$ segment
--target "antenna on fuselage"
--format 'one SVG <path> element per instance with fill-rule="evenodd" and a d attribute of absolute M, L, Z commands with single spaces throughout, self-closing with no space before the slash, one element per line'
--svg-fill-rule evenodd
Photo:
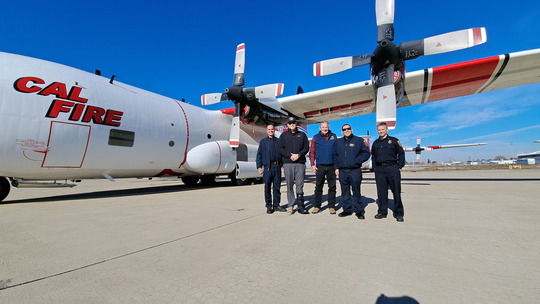
<path fill-rule="evenodd" d="M 111 84 L 113 84 L 114 78 L 115 80 L 116 75 L 112 75 L 112 76 L 109 82 Z"/>

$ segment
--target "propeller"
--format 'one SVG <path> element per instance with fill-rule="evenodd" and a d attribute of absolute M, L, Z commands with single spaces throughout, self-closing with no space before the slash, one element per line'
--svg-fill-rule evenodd
<path fill-rule="evenodd" d="M 430 55 L 454 51 L 475 46 L 486 42 L 487 38 L 485 28 L 474 28 L 452 32 L 419 40 L 404 42 L 399 45 L 394 44 L 394 22 L 395 0 L 376 0 L 377 46 L 372 54 L 367 54 L 324 60 L 314 64 L 313 71 L 315 76 L 329 75 L 360 66 L 371 64 L 371 77 L 377 91 L 376 95 L 377 123 L 386 122 L 390 130 L 396 127 L 396 108 L 404 94 L 396 98 L 396 84 L 400 83 L 403 90 L 405 74 L 405 68 L 404 61 L 417 58 L 424 55 Z"/>
<path fill-rule="evenodd" d="M 248 106 L 257 104 L 259 98 L 270 98 L 278 96 L 283 93 L 284 83 L 279 83 L 266 85 L 249 88 L 244 88 L 245 81 L 244 77 L 245 59 L 245 43 L 237 45 L 236 52 L 234 75 L 233 85 L 225 90 L 225 93 L 215 93 L 205 94 L 201 96 L 201 101 L 202 105 L 209 105 L 230 100 L 234 102 L 235 108 L 232 120 L 229 143 L 230 147 L 238 147 L 240 142 L 240 117 L 242 114 L 242 110 Z"/>

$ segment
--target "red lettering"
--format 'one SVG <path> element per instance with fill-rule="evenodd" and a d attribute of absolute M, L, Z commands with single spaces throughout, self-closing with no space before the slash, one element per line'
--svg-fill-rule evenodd
<path fill-rule="evenodd" d="M 101 108 L 93 106 L 87 106 L 87 109 L 84 116 L 82 120 L 82 122 L 90 122 L 91 120 L 95 123 L 99 124 L 103 124 L 103 117 L 105 113 L 105 110 Z"/>
<path fill-rule="evenodd" d="M 54 100 L 49 109 L 46 115 L 46 117 L 55 118 L 57 118 L 60 112 L 66 112 L 64 113 L 70 112 L 72 107 L 75 105 L 73 102 L 62 100 Z"/>
<path fill-rule="evenodd" d="M 124 112 L 112 110 L 108 109 L 106 113 L 104 125 L 116 126 L 120 126 L 120 121 L 122 117 L 123 113 Z"/>
<path fill-rule="evenodd" d="M 82 115 L 85 105 L 83 104 L 75 104 L 75 106 L 69 118 L 69 120 L 76 121 L 78 121 Z"/>
<path fill-rule="evenodd" d="M 15 81 L 14 86 L 15 90 L 25 93 L 33 93 L 37 92 L 41 90 L 41 87 L 35 86 L 36 85 L 29 86 L 30 81 L 31 82 L 39 84 L 45 84 L 45 81 L 39 78 L 35 77 L 22 77 Z"/>
<path fill-rule="evenodd" d="M 68 99 L 67 96 L 67 92 L 66 85 L 62 83 L 56 82 L 54 82 L 48 86 L 38 93 L 40 95 L 46 96 L 51 95 L 55 95 L 58 97 L 56 98 Z"/>
<path fill-rule="evenodd" d="M 81 93 L 82 89 L 81 87 L 73 86 L 70 91 L 68 97 L 68 99 L 73 101 L 85 103 L 89 100 L 88 99 L 80 97 L 80 93 Z"/>

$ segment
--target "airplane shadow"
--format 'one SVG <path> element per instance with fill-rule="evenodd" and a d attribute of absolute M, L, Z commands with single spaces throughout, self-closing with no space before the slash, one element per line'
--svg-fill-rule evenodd
<path fill-rule="evenodd" d="M 48 202 L 55 202 L 71 200 L 93 199 L 106 198 L 122 197 L 137 196 L 159 194 L 203 189 L 221 187 L 227 187 L 232 186 L 229 180 L 219 181 L 218 179 L 215 183 L 208 185 L 198 185 L 194 187 L 189 187 L 183 184 L 179 179 L 179 184 L 175 185 L 158 186 L 139 188 L 100 191 L 80 193 L 63 195 L 59 195 L 27 199 L 13 200 L 6 200 L 1 203 L 2 205 L 27 203 Z"/>

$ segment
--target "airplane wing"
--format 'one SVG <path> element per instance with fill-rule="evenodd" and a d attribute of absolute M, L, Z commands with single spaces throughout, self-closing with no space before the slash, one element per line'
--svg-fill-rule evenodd
<path fill-rule="evenodd" d="M 540 48 L 527 51 L 512 53 L 422 70 L 407 73 L 405 80 L 405 96 L 398 107 L 403 107 L 427 103 L 429 102 L 497 90 L 510 87 L 540 82 Z M 367 114 L 376 112 L 374 100 L 375 92 L 370 80 L 351 84 L 286 97 L 278 99 L 283 109 L 300 118 L 301 123 L 310 124 Z"/>

